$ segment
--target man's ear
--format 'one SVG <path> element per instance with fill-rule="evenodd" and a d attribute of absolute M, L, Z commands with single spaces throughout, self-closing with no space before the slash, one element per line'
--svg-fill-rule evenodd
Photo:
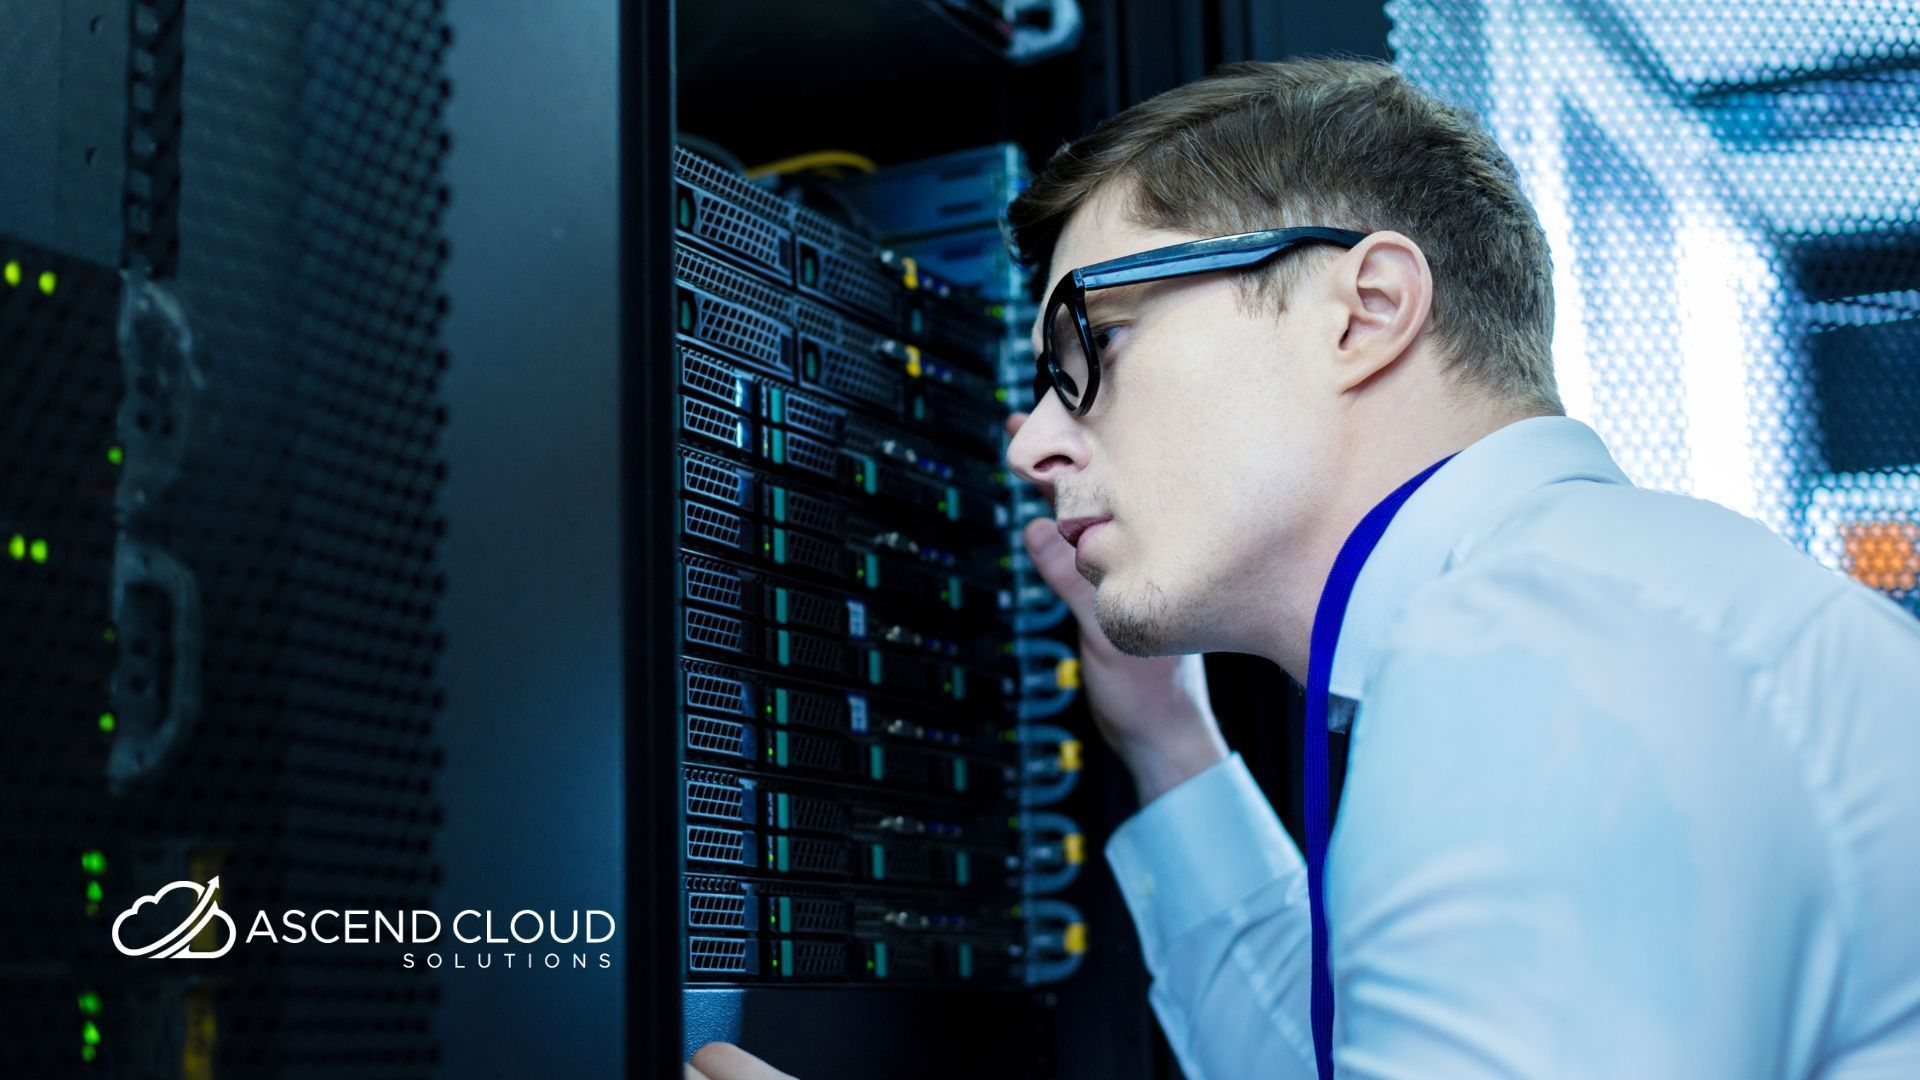
<path fill-rule="evenodd" d="M 1424 252 L 1409 238 L 1395 231 L 1373 232 L 1336 262 L 1332 281 L 1333 297 L 1345 324 L 1334 352 L 1336 384 L 1340 391 L 1352 390 L 1388 369 L 1409 351 L 1427 323 L 1432 304 L 1433 280 Z"/>

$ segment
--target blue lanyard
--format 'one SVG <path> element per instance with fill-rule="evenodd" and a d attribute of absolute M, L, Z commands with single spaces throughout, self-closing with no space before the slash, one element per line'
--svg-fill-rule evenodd
<path fill-rule="evenodd" d="M 1353 530 L 1339 551 L 1319 600 L 1311 633 L 1306 709 L 1303 727 L 1303 797 L 1312 940 L 1311 1019 L 1318 1075 L 1323 1080 L 1333 1080 L 1332 1047 L 1333 999 L 1328 961 L 1328 937 L 1324 892 L 1324 867 L 1331 822 L 1328 731 L 1329 689 L 1333 656 L 1348 603 L 1361 569 L 1404 502 L 1450 458 L 1450 454 L 1405 483 L 1374 507 Z"/>

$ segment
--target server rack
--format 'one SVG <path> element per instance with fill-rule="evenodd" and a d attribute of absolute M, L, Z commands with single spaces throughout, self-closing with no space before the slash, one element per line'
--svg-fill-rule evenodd
<path fill-rule="evenodd" d="M 932 303 L 925 326 L 793 280 L 794 411 L 730 413 L 786 445 L 730 444 L 695 430 L 730 398 L 681 387 L 676 306 L 674 144 L 692 127 L 759 145 L 832 141 L 890 79 L 913 85 L 921 121 L 868 142 L 893 162 L 1012 142 L 1036 155 L 1127 102 L 1236 56 L 1283 51 L 1272 25 L 1242 5 L 1087 3 L 1079 53 L 1026 70 L 1006 66 L 988 36 L 919 0 L 859 5 L 868 36 L 841 35 L 857 62 L 829 64 L 811 34 L 759 33 L 788 71 L 677 63 L 674 29 L 694 8 L 646 2 L 569 5 L 488 40 L 477 29 L 506 15 L 469 3 L 386 5 L 140 0 L 89 5 L 9 4 L 0 56 L 26 106 L 0 115 L 12 169 L 0 215 L 0 351 L 9 471 L 0 479 L 7 701 L 31 706 L 0 732 L 0 826 L 12 882 L 0 975 L 10 1056 L 34 1074 L 251 1075 L 309 1072 L 473 1075 L 564 1060 L 532 1036 L 532 1018 L 590 1074 L 677 1075 L 688 1028 L 689 895 L 796 927 L 822 912 L 875 926 L 866 881 L 790 877 L 787 893 L 744 893 L 741 873 L 688 874 L 686 793 L 755 779 L 754 852 L 787 832 L 790 866 L 821 833 L 778 828 L 780 804 L 878 825 L 923 795 L 888 785 L 918 767 L 962 810 L 983 766 L 1060 758 L 1065 737 L 886 754 L 877 778 L 852 734 L 733 719 L 735 765 L 687 751 L 683 672 L 776 694 L 820 686 L 819 668 L 778 681 L 778 646 L 850 645 L 855 581 L 683 539 L 682 480 L 729 485 L 751 497 L 742 527 L 788 529 L 794 555 L 825 531 L 768 516 L 862 511 L 842 478 L 804 469 L 811 438 L 875 459 L 875 478 L 914 478 L 886 443 L 952 466 L 963 519 L 976 512 L 984 455 L 940 456 L 927 448 L 990 441 L 991 409 L 938 433 L 909 412 L 887 421 L 835 357 L 914 346 L 935 419 L 968 416 L 964 403 L 1001 386 L 1000 374 L 942 356 L 971 348 Z M 475 836 L 470 778 L 454 849 L 439 801 L 447 775 L 511 753 L 498 731 L 527 722 L 527 697 L 491 696 L 554 637 L 583 661 L 617 659 L 621 785 L 593 793 L 626 806 L 618 860 L 565 859 L 561 886 L 593 905 L 610 863 L 626 875 L 616 953 L 624 996 L 586 979 L 528 990 L 401 976 L 387 958 L 343 964 L 312 953 L 187 970 L 100 965 L 98 921 L 160 881 L 225 873 L 222 901 L 239 920 L 311 897 L 421 908 L 455 880 L 454 903 L 507 902 L 524 836 Z M 1077 979 L 1047 986 L 958 946 L 1025 938 L 1028 918 L 994 903 L 926 913 L 972 922 L 932 951 L 890 946 L 886 984 L 864 983 L 866 953 L 841 985 L 754 986 L 720 1013 L 736 1036 L 808 1076 L 950 1072 L 1038 1075 L 1163 1075 L 1124 911 L 1095 874 L 1068 889 L 1091 930 Z M 566 20 L 610 71 L 604 157 L 619 164 L 617 269 L 568 234 L 563 281 L 596 275 L 622 304 L 622 354 L 602 367 L 586 331 L 505 357 L 445 328 L 509 292 L 537 297 L 551 323 L 587 326 L 604 312 L 501 263 L 477 217 L 518 224 L 528 213 L 467 173 L 448 191 L 448 149 L 525 136 L 499 113 L 448 115 L 497 74 L 538 81 L 564 63 L 539 35 Z M 617 542 L 623 621 L 583 644 L 578 608 L 508 606 L 475 551 L 472 504 L 492 500 L 476 441 L 505 458 L 564 446 L 572 464 L 615 465 L 619 522 L 580 514 L 539 553 L 550 562 L 596 559 Z M 1005 828 L 968 810 L 962 832 L 1004 832 L 994 844 L 849 836 L 848 865 L 918 875 L 972 888 L 981 854 L 1058 847 L 1078 824 L 1086 861 L 1129 806 L 1124 780 L 1089 742 L 1085 776 L 1070 799 Z M 451 371 L 568 380 L 567 408 L 598 399 L 620 410 L 618 439 L 492 384 L 448 395 Z M 928 639 L 946 626 L 923 619 L 908 571 L 940 577 L 899 548 L 867 546 L 885 576 L 868 612 Z M 592 807 L 557 806 L 579 780 L 521 762 L 513 802 L 550 823 L 604 825 Z M 743 619 L 768 619 L 746 655 L 681 648 L 686 611 Z M 980 230 L 896 249 L 922 265 L 981 261 Z M 518 654 L 476 675 L 485 619 L 509 625 Z M 682 592 L 718 565 L 738 596 L 684 606 Z M 961 606 L 999 602 L 990 567 L 959 572 Z M 711 354 L 741 384 L 787 383 L 723 348 Z M 827 261 L 845 246 L 810 220 L 790 227 Z M 925 677 L 941 664 L 889 645 L 879 655 Z M 601 160 L 573 145 L 551 171 L 593 172 Z M 813 936 L 769 934 L 762 971 L 790 938 L 797 962 Z M 824 5 L 783 5 L 804 31 L 825 24 Z M 809 394 L 828 406 L 823 430 L 801 416 Z M 988 672 L 1006 661 L 958 640 Z M 1004 263 L 964 285 L 1006 284 Z M 448 56 L 472 58 L 449 86 Z"/>
<path fill-rule="evenodd" d="M 689 839 L 668 863 L 631 864 L 631 884 L 680 927 L 676 967 L 635 988 L 629 1013 L 648 1001 L 647 1042 L 629 1046 L 657 1072 L 711 1038 L 732 1038 L 801 1076 L 1176 1075 L 1150 1018 L 1133 932 L 1111 883 L 1091 873 L 1069 887 L 1056 946 L 1070 939 L 1085 974 L 1059 983 L 979 961 L 1031 953 L 1007 902 L 1020 889 L 958 891 L 957 852 L 996 830 L 985 814 L 1019 808 L 1026 769 L 1090 758 L 1086 784 L 1046 810 L 1038 846 L 1086 861 L 1131 807 L 1125 779 L 1078 712 L 1021 725 L 1021 699 L 1060 694 L 1062 651 L 1016 644 L 1037 581 L 1019 580 L 1011 529 L 1037 507 L 996 471 L 999 420 L 1031 381 L 1024 320 L 1004 311 L 999 363 L 982 344 L 902 321 L 903 267 L 944 272 L 966 292 L 1015 307 L 1031 297 L 998 227 L 970 213 L 1013 194 L 970 173 L 998 155 L 1042 154 L 1125 104 L 1240 55 L 1283 55 L 1279 26 L 1249 8 L 1087 4 L 1078 53 L 1024 69 L 979 56 L 978 39 L 950 39 L 937 57 L 917 48 L 932 33 L 918 5 L 872 5 L 832 44 L 801 26 L 818 8 L 749 17 L 739 4 L 662 12 L 629 30 L 650 43 L 650 70 L 627 69 L 629 93 L 652 101 L 649 146 L 628 141 L 626 213 L 649 275 L 631 281 L 628 363 L 673 356 L 647 376 L 649 476 L 677 480 L 679 518 L 650 522 L 651 603 L 672 599 L 677 624 L 653 623 L 651 769 L 671 754 L 682 787 L 633 810 L 636 834 Z M 974 697 L 954 701 L 948 679 L 912 676 L 914 717 L 938 717 L 957 745 L 924 748 L 854 727 L 886 694 L 849 709 L 840 679 L 865 677 L 857 622 L 920 633 L 930 610 L 946 632 L 982 616 L 957 665 Z M 1213 672 L 1234 737 L 1281 804 L 1289 791 L 1279 767 L 1299 703 L 1263 665 L 1226 661 Z M 825 147 L 878 151 L 881 170 L 832 184 L 841 223 L 743 182 L 723 151 L 756 161 Z M 955 796 L 950 757 L 966 758 L 973 789 L 955 841 L 871 831 Z M 1295 18 L 1289 27 L 1307 48 L 1384 53 L 1384 25 Z M 964 935 L 901 931 L 928 909 L 877 902 L 882 897 L 965 897 Z M 951 464 L 958 502 L 914 496 L 906 461 Z M 881 121 L 872 94 L 886 85 L 913 85 L 922 123 Z M 969 852 L 969 865 L 1023 865 L 1019 827 Z M 946 590 L 902 551 L 944 546 L 962 568 Z M 903 790 L 865 754 L 928 755 Z M 875 859 L 925 881 L 920 892 L 878 890 Z M 766 715 L 809 693 L 810 720 Z M 994 759 L 996 734 L 1035 751 Z M 677 700 L 665 700 L 662 667 L 678 664 Z M 904 946 L 919 967 L 903 979 L 891 965 Z M 994 667 L 994 640 L 1027 654 Z M 995 546 L 1015 567 L 968 559 Z M 880 590 L 858 576 L 878 558 Z M 904 546 L 876 547 L 869 538 L 888 531 Z M 932 545 L 909 522 L 940 525 Z M 873 500 L 876 473 L 893 495 Z"/>
<path fill-rule="evenodd" d="M 444 15 L 432 4 L 230 4 L 185 11 L 177 1 L 4 6 L 4 69 L 29 99 L 0 122 L 10 173 L 0 215 L 0 492 L 0 693 L 0 861 L 7 873 L 0 966 L 0 1055 L 10 1076 L 418 1075 L 432 1071 L 437 984 L 407 974 L 384 947 L 345 958 L 314 949 L 233 949 L 257 912 L 355 899 L 387 907 L 427 906 L 437 874 L 440 542 L 440 350 Z M 170 913 L 169 882 L 203 883 L 225 918 L 181 944 L 220 960 L 176 963 L 121 953 L 141 939 L 141 923 Z M 375 48 L 364 28 L 376 17 L 393 52 Z"/>

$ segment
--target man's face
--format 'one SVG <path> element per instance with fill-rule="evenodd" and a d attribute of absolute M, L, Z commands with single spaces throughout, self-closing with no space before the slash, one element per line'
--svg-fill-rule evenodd
<path fill-rule="evenodd" d="M 1278 586 L 1274 570 L 1302 532 L 1306 514 L 1318 501 L 1338 395 L 1327 389 L 1321 357 L 1337 334 L 1324 306 L 1304 303 L 1315 279 L 1311 270 L 1282 315 L 1243 303 L 1234 275 L 1215 273 L 1088 293 L 1088 317 L 1101 353 L 1098 395 L 1085 417 L 1072 417 L 1053 392 L 1044 397 L 1008 447 L 1010 466 L 1022 477 L 1051 489 L 1062 535 L 1075 544 L 1076 567 L 1096 588 L 1095 610 L 1102 630 L 1122 652 L 1140 655 L 1246 650 Z M 1122 193 L 1109 186 L 1071 216 L 1052 257 L 1049 286 L 1071 269 L 1201 236 L 1146 228 L 1126 220 Z"/>

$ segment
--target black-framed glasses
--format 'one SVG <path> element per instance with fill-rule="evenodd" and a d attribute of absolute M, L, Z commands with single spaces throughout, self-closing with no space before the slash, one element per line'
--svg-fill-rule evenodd
<path fill-rule="evenodd" d="M 1100 380 L 1100 360 L 1086 310 L 1086 295 L 1088 291 L 1218 271 L 1251 269 L 1306 243 L 1325 242 L 1351 248 L 1365 238 L 1366 233 L 1328 227 L 1297 227 L 1244 233 L 1183 243 L 1137 253 L 1075 269 L 1063 276 L 1048 298 L 1042 327 L 1044 348 L 1036 359 L 1034 397 L 1035 407 L 1051 388 L 1073 416 L 1084 415 L 1092 405 Z"/>

